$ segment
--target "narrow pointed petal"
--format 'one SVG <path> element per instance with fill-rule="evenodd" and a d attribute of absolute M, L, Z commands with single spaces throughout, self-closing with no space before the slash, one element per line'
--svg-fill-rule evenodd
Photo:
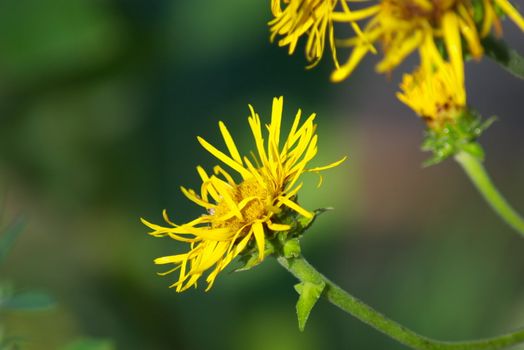
<path fill-rule="evenodd" d="M 259 255 L 259 259 L 261 262 L 264 258 L 265 250 L 265 240 L 264 229 L 261 222 L 257 222 L 253 225 L 253 229 Z"/>
<path fill-rule="evenodd" d="M 233 160 L 240 164 L 242 164 L 242 160 L 238 150 L 227 128 L 224 123 L 221 120 L 219 123 L 219 127 L 227 147 Z"/>
<path fill-rule="evenodd" d="M 524 30 L 524 19 L 517 9 L 507 0 L 495 0 L 495 2 L 504 12 L 523 32 Z"/>
<path fill-rule="evenodd" d="M 249 172 L 240 164 L 222 152 L 217 149 L 201 137 L 197 137 L 199 142 L 207 151 L 227 165 L 238 172 L 243 178 L 249 178 Z"/>

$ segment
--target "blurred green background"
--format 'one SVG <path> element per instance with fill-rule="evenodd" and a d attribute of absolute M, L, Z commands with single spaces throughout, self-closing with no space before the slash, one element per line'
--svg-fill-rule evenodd
<path fill-rule="evenodd" d="M 391 317 L 428 336 L 450 340 L 492 335 L 524 325 L 524 242 L 491 212 L 453 161 L 425 169 L 419 164 L 430 155 L 419 151 L 424 124 L 393 97 L 402 70 L 410 69 L 416 60 L 409 61 L 389 78 L 373 73 L 374 58 L 369 58 L 348 81 L 335 86 L 327 80 L 332 66 L 328 59 L 309 72 L 300 49 L 294 56 L 268 42 L 269 1 L 65 0 L 0 0 L 0 192 L 5 205 L 3 223 L 22 213 L 29 223 L 0 271 L 0 276 L 22 290 L 44 289 L 57 300 L 57 307 L 43 312 L 11 312 L 0 316 L 6 334 L 23 337 L 22 349 L 59 349 L 81 337 L 108 340 L 118 349 L 360 349 L 404 349 L 399 345 L 322 301 L 314 310 L 304 333 L 297 331 L 294 280 L 270 258 L 251 272 L 221 274 L 212 291 L 192 290 L 179 295 L 167 287 L 177 276 L 157 277 L 153 258 L 171 254 L 177 245 L 173 240 L 148 237 L 139 217 L 160 223 L 164 207 L 178 223 L 199 215 L 199 209 L 183 197 L 178 186 L 198 187 L 195 165 L 214 166 L 215 160 L 196 143 L 197 134 L 220 146 L 217 122 L 224 120 L 243 150 L 251 146 L 247 124 L 248 102 L 268 121 L 272 97 L 284 95 L 287 126 L 299 106 L 307 114 L 318 112 L 320 147 L 317 166 L 349 155 L 347 163 L 326 173 L 323 188 L 315 189 L 316 176 L 307 177 L 301 201 L 309 209 L 334 205 L 336 210 L 323 215 L 303 239 L 303 252 L 320 270 L 355 295 Z M 524 97 L 522 83 L 486 60 L 467 65 L 469 101 L 486 116 L 497 114 L 501 118 L 481 138 L 487 152 L 486 165 L 502 192 L 524 213 L 524 123 L 521 105 Z M 507 22 L 505 36 L 524 52 L 522 34 Z"/>

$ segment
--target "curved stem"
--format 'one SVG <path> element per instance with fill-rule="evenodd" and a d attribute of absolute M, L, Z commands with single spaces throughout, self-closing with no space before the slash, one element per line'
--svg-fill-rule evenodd
<path fill-rule="evenodd" d="M 467 152 L 461 151 L 455 155 L 455 160 L 460 164 L 471 180 L 488 203 L 492 208 L 505 222 L 511 226 L 522 235 L 524 235 L 524 219 L 511 207 L 500 193 L 495 187 L 488 175 L 480 160 Z"/>
<path fill-rule="evenodd" d="M 520 343 L 524 341 L 524 328 L 518 331 L 487 339 L 459 342 L 447 342 L 435 340 L 418 334 L 410 330 L 398 323 L 388 318 L 343 290 L 320 273 L 301 256 L 289 259 L 282 256 L 277 257 L 278 262 L 298 279 L 303 282 L 309 282 L 316 283 L 325 282 L 325 287 L 322 296 L 330 302 L 341 309 L 399 342 L 414 349 L 427 350 L 485 350 L 500 349 Z"/>

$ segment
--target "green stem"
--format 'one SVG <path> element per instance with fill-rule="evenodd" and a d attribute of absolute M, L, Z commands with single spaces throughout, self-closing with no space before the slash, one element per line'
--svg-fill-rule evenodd
<path fill-rule="evenodd" d="M 471 180 L 488 203 L 492 208 L 505 222 L 511 226 L 522 235 L 524 235 L 524 220 L 507 202 L 495 187 L 488 175 L 480 160 L 472 155 L 464 151 L 461 151 L 455 155 L 455 159 L 463 168 Z"/>
<path fill-rule="evenodd" d="M 413 349 L 428 350 L 477 350 L 500 349 L 524 342 L 524 329 L 492 338 L 461 342 L 447 342 L 435 340 L 420 335 L 383 315 L 356 298 L 352 296 L 336 285 L 320 273 L 301 256 L 293 258 L 286 258 L 280 255 L 277 259 L 279 263 L 298 279 L 303 282 L 319 283 L 324 282 L 326 286 L 322 295 L 330 302 L 344 311 L 352 315 L 361 321 L 371 326 L 399 342 Z"/>

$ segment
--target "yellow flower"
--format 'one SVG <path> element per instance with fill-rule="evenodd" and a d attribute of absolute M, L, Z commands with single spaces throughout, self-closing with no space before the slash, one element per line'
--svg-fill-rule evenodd
<path fill-rule="evenodd" d="M 289 46 L 288 51 L 291 55 L 295 50 L 300 37 L 304 35 L 308 37 L 305 48 L 305 55 L 307 60 L 310 64 L 308 68 L 315 66 L 319 61 L 323 54 L 325 46 L 326 35 L 328 36 L 328 40 L 334 62 L 337 68 L 339 66 L 336 54 L 334 30 L 334 22 L 345 22 L 350 24 L 357 34 L 362 34 L 357 24 L 351 19 L 352 13 L 345 0 L 271 0 L 271 9 L 274 17 L 269 23 L 271 35 L 270 38 L 272 43 L 278 35 L 283 37 L 278 41 L 278 46 Z M 281 1 L 287 6 L 282 10 Z M 341 9 L 337 10 L 338 5 Z"/>
<path fill-rule="evenodd" d="M 379 72 L 389 72 L 399 64 L 411 53 L 418 48 L 422 61 L 426 60 L 423 47 L 431 42 L 443 41 L 447 54 L 454 69 L 459 76 L 463 75 L 463 56 L 462 39 L 467 43 L 467 50 L 474 58 L 479 59 L 483 54 L 483 48 L 479 38 L 486 37 L 494 26 L 497 35 L 501 32 L 499 20 L 499 16 L 495 10 L 499 9 L 515 22 L 520 29 L 524 30 L 524 19 L 508 0 L 383 0 L 377 5 L 370 6 L 362 10 L 353 11 L 353 20 L 359 20 L 366 17 L 370 18 L 361 36 L 340 41 L 340 45 L 354 47 L 352 52 L 347 62 L 334 71 L 331 77 L 332 81 L 338 82 L 346 78 L 352 72 L 367 53 L 373 50 L 373 43 L 381 42 L 384 52 L 384 57 L 375 68 Z M 481 12 L 482 19 L 476 22 L 474 14 Z"/>
<path fill-rule="evenodd" d="M 236 256 L 245 251 L 252 245 L 256 245 L 260 262 L 264 257 L 266 239 L 271 237 L 274 232 L 290 230 L 290 226 L 280 223 L 277 216 L 284 208 L 288 208 L 305 217 L 313 217 L 313 213 L 301 207 L 296 201 L 296 196 L 302 184 L 298 182 L 301 175 L 306 172 L 318 172 L 338 165 L 346 159 L 321 167 L 307 168 L 307 164 L 314 158 L 317 152 L 317 142 L 315 114 L 310 115 L 301 126 L 301 110 L 297 113 L 290 131 L 282 145 L 280 134 L 283 104 L 283 97 L 273 99 L 271 123 L 263 128 L 258 114 L 249 106 L 252 115 L 247 119 L 254 138 L 257 156 L 251 152 L 251 159 L 240 154 L 226 126 L 220 121 L 219 127 L 227 149 L 227 153 L 222 152 L 199 136 L 198 141 L 210 153 L 230 168 L 239 174 L 241 179 L 238 183 L 227 171 L 218 165 L 214 167 L 214 174 L 210 175 L 201 167 L 196 167 L 202 181 L 199 195 L 193 190 L 181 188 L 183 193 L 192 201 L 206 210 L 204 214 L 189 222 L 181 225 L 173 224 L 164 211 L 164 218 L 169 227 L 152 224 L 142 218 L 142 222 L 153 230 L 150 234 L 156 237 L 170 237 L 175 240 L 189 244 L 189 251 L 186 253 L 162 257 L 155 260 L 155 264 L 172 264 L 176 266 L 164 274 L 179 270 L 178 281 L 172 285 L 178 293 L 196 285 L 201 276 L 208 270 L 207 279 L 208 284 L 207 291 L 211 288 L 217 276 Z M 263 129 L 268 129 L 267 139 L 263 137 Z"/>
<path fill-rule="evenodd" d="M 404 74 L 402 83 L 400 84 L 401 92 L 397 92 L 397 97 L 427 121 L 429 127 L 435 130 L 440 130 L 448 123 L 453 123 L 462 113 L 466 107 L 466 95 L 463 77 L 457 75 L 451 64 L 441 58 L 440 54 L 434 45 L 429 44 L 427 47 L 432 51 L 426 53 L 426 55 L 431 58 L 431 64 L 424 65 L 417 69 L 411 74 Z"/>

